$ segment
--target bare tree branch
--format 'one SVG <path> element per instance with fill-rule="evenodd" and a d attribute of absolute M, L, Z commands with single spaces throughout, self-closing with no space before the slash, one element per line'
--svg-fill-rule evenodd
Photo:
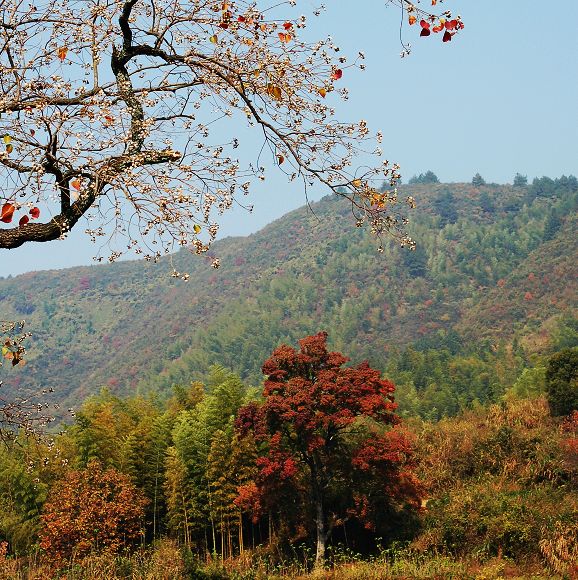
<path fill-rule="evenodd" d="M 93 207 L 118 233 L 127 236 L 128 247 L 154 260 L 175 246 L 188 246 L 197 253 L 206 252 L 218 232 L 218 216 L 249 191 L 252 181 L 264 179 L 266 165 L 276 165 L 291 181 L 300 179 L 306 188 L 317 184 L 350 200 L 358 225 L 366 223 L 377 236 L 388 233 L 404 244 L 413 244 L 405 233 L 405 212 L 414 200 L 398 200 L 396 186 L 400 176 L 397 165 L 381 158 L 380 133 L 371 134 L 365 122 L 341 123 L 335 119 L 334 100 L 349 96 L 343 85 L 350 67 L 364 68 L 362 53 L 350 61 L 329 38 L 312 43 L 299 38 L 309 19 L 292 11 L 294 2 L 241 1 L 221 4 L 206 0 L 44 0 L 33 5 L 17 0 L 1 0 L 0 43 L 0 149 L 1 209 L 0 248 L 14 248 L 31 241 L 43 242 L 63 238 Z M 254 163 L 238 159 L 239 137 L 235 130 L 245 124 L 260 129 L 264 145 L 257 148 Z M 407 0 L 391 0 L 411 19 L 419 17 L 435 24 L 437 18 Z M 462 25 L 445 11 L 443 28 L 453 35 Z M 101 226 L 86 230 L 93 239 L 111 234 Z M 269 151 L 270 159 L 263 159 L 260 153 Z M 111 260 L 123 253 L 112 250 Z M 137 223 L 137 233 L 128 224 Z"/>

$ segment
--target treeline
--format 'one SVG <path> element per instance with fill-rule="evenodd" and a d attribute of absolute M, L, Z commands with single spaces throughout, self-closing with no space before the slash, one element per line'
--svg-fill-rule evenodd
<path fill-rule="evenodd" d="M 411 346 L 400 351 L 392 351 L 384 372 L 396 385 L 396 399 L 402 417 L 418 417 L 433 420 L 454 416 L 477 405 L 486 405 L 498 402 L 510 392 L 519 397 L 533 397 L 545 394 L 547 389 L 546 372 L 550 355 L 528 355 L 521 344 L 516 340 L 510 345 L 503 342 L 496 344 L 489 341 L 481 341 L 474 347 L 465 345 L 458 333 L 441 331 L 432 336 L 418 340 Z M 551 329 L 548 352 L 553 353 L 578 346 L 578 319 L 568 315 L 560 318 Z"/>
<path fill-rule="evenodd" d="M 500 383 L 511 386 L 517 371 L 534 353 L 557 349 L 556 339 L 543 325 L 546 320 L 576 315 L 573 265 L 567 260 L 576 252 L 572 239 L 578 204 L 578 186 L 574 177 L 557 179 L 543 178 L 526 187 L 484 186 L 480 188 L 439 184 L 431 186 L 435 191 L 419 194 L 427 200 L 412 225 L 412 236 L 420 242 L 414 252 L 387 245 L 378 261 L 372 241 L 355 232 L 332 239 L 329 234 L 316 245 L 305 247 L 297 258 L 285 261 L 275 271 L 259 278 L 235 299 L 228 301 L 210 323 L 210 329 L 195 328 L 191 339 L 185 336 L 170 344 L 159 358 L 172 359 L 169 364 L 161 364 L 139 383 L 141 387 L 167 388 L 172 382 L 183 382 L 193 369 L 206 369 L 217 362 L 235 370 L 251 382 L 259 382 L 260 366 L 270 344 L 291 341 L 310 332 L 313 320 L 317 327 L 335 329 L 332 338 L 337 349 L 346 350 L 356 359 L 367 359 L 378 368 L 395 365 L 394 356 L 406 345 L 429 343 L 429 348 L 440 351 L 449 341 L 452 355 L 501 360 L 507 370 L 516 358 L 511 377 L 499 376 Z M 449 404 L 434 402 L 439 414 L 456 413 L 462 406 L 456 404 L 457 392 Z M 479 401 L 493 400 L 490 388 L 478 396 Z M 456 388 L 467 391 L 470 385 L 466 382 Z"/>
<path fill-rule="evenodd" d="M 121 565 L 138 567 L 149 547 L 169 538 L 173 557 L 183 564 L 179 574 L 202 578 L 201 570 L 208 560 L 230 569 L 258 565 L 268 571 L 289 560 L 302 571 L 317 565 L 379 552 L 382 566 L 391 566 L 391 558 L 447 558 L 481 563 L 503 557 L 564 575 L 578 554 L 576 543 L 578 423 L 577 401 L 578 349 L 566 349 L 527 372 L 544 375 L 539 380 L 522 371 L 516 383 L 534 386 L 506 389 L 495 405 L 476 405 L 456 417 L 433 422 L 412 417 L 401 423 L 394 406 L 394 386 L 366 365 L 348 366 L 342 356 L 325 350 L 325 334 L 302 340 L 299 350 L 281 346 L 264 364 L 267 379 L 263 389 L 246 386 L 237 376 L 221 367 L 213 367 L 207 382 L 174 387 L 171 397 L 163 401 L 153 396 L 121 398 L 106 390 L 84 402 L 70 427 L 48 444 L 22 438 L 0 450 L 0 553 L 0 571 L 37 564 L 55 570 L 103 553 L 124 555 L 135 549 L 142 555 Z"/>
<path fill-rule="evenodd" d="M 409 506 L 419 504 L 419 487 L 413 471 L 411 442 L 399 427 L 393 399 L 394 384 L 380 378 L 380 373 L 365 365 L 343 366 L 347 359 L 326 349 L 324 332 L 300 341 L 299 352 L 284 346 L 276 350 L 263 366 L 267 376 L 262 396 L 244 385 L 236 375 L 214 366 L 206 384 L 193 383 L 188 387 L 175 387 L 173 396 L 163 405 L 152 399 L 116 397 L 106 390 L 86 402 L 76 414 L 75 423 L 57 438 L 41 464 L 25 462 L 20 450 L 5 455 L 11 466 L 6 471 L 5 518 L 0 527 L 15 553 L 26 553 L 31 547 L 30 526 L 38 525 L 38 538 L 48 557 L 58 561 L 87 554 L 97 546 L 117 548 L 121 535 L 134 542 L 134 513 L 114 521 L 124 503 L 144 506 L 144 539 L 149 542 L 167 534 L 197 553 L 213 554 L 225 559 L 244 553 L 244 548 L 275 544 L 283 551 L 296 542 L 307 544 L 315 539 L 318 564 L 324 561 L 327 542 L 332 534 L 345 534 L 346 521 L 355 548 L 362 549 L 412 511 Z M 114 503 L 99 512 L 90 486 L 104 489 Z M 119 474 L 129 476 L 133 490 Z"/>
<path fill-rule="evenodd" d="M 376 241 L 359 229 L 343 227 L 350 208 L 338 199 L 325 199 L 313 205 L 315 215 L 305 210 L 294 211 L 251 237 L 221 240 L 214 248 L 223 265 L 218 271 L 183 252 L 172 257 L 175 269 L 192 274 L 186 285 L 167 277 L 173 265 L 153 266 L 129 262 L 56 272 L 42 272 L 0 281 L 0 303 L 4 319 L 25 320 L 32 334 L 27 370 L 3 377 L 5 390 L 39 386 L 54 388 L 61 403 L 83 400 L 103 384 L 120 394 L 148 388 L 169 391 L 174 383 L 187 383 L 192 375 L 205 380 L 211 365 L 220 364 L 239 374 L 248 384 L 261 382 L 260 367 L 274 344 L 291 343 L 322 328 L 331 329 L 333 346 L 357 360 L 367 359 L 380 370 L 390 363 L 393 352 L 427 339 L 435 350 L 435 342 L 452 333 L 463 346 L 460 355 L 485 357 L 514 345 L 527 357 L 548 351 L 552 322 L 565 314 L 576 316 L 576 243 L 578 190 L 575 177 L 544 178 L 525 185 L 420 184 L 402 187 L 400 195 L 413 195 L 419 207 L 410 220 L 411 236 L 419 242 L 414 253 L 385 242 L 383 254 L 377 254 Z"/>

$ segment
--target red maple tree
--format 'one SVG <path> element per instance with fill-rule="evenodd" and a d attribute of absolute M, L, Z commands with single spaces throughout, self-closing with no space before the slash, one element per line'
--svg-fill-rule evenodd
<path fill-rule="evenodd" d="M 344 366 L 348 359 L 338 352 L 329 352 L 326 347 L 327 333 L 322 333 L 299 340 L 300 351 L 284 344 L 277 348 L 263 366 L 263 373 L 268 376 L 264 386 L 264 402 L 260 405 L 253 403 L 241 409 L 235 425 L 242 434 L 251 431 L 264 450 L 257 462 L 260 471 L 255 485 L 248 489 L 241 489 L 239 499 L 246 505 L 253 503 L 254 509 L 269 510 L 283 502 L 300 503 L 302 508 L 310 508 L 316 528 L 316 566 L 323 565 L 327 542 L 334 528 L 354 516 L 370 529 L 384 504 L 419 502 L 419 484 L 413 472 L 412 449 L 410 439 L 400 426 L 393 395 L 395 387 L 365 362 L 355 366 Z"/>

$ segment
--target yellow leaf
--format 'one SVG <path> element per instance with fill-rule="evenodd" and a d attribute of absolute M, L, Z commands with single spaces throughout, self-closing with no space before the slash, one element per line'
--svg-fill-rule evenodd
<path fill-rule="evenodd" d="M 7 145 L 11 143 L 11 136 L 7 134 L 5 134 L 3 138 L 4 143 L 7 144 Z"/>
<path fill-rule="evenodd" d="M 363 182 L 359 179 L 354 179 L 356 180 L 353 180 L 352 184 L 357 188 L 361 187 L 362 183 Z"/>
<path fill-rule="evenodd" d="M 318 92 L 322 98 L 325 98 L 327 93 L 327 90 L 325 88 L 322 88 L 318 89 Z"/>
<path fill-rule="evenodd" d="M 214 44 L 217 44 L 218 40 L 218 38 L 216 34 L 213 34 L 209 39 L 210 42 Z"/>
<path fill-rule="evenodd" d="M 269 83 L 267 86 L 267 93 L 275 99 L 280 100 L 282 95 L 281 88 L 276 85 Z"/>
<path fill-rule="evenodd" d="M 385 197 L 383 194 L 374 193 L 371 197 L 371 206 L 376 205 L 380 208 L 384 208 L 386 206 Z"/>
<path fill-rule="evenodd" d="M 68 48 L 66 47 L 62 47 L 58 49 L 57 54 L 58 58 L 62 61 L 61 62 L 65 60 L 68 50 Z"/>
<path fill-rule="evenodd" d="M 197 224 L 196 223 L 193 227 L 194 233 L 197 234 L 201 232 L 201 226 Z"/>

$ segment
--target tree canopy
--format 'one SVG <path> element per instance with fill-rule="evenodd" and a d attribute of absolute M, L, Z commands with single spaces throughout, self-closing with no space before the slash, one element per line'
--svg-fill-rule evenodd
<path fill-rule="evenodd" d="M 102 465 L 93 460 L 84 470 L 77 470 L 67 473 L 66 479 L 55 486 L 49 499 L 44 505 L 40 546 L 55 560 L 85 555 L 96 549 L 106 549 L 113 553 L 128 547 L 140 538 L 143 521 L 145 500 L 143 493 L 133 485 L 129 477 L 113 468 L 103 470 Z"/>
<path fill-rule="evenodd" d="M 218 216 L 249 191 L 252 180 L 265 178 L 266 165 L 276 165 L 292 180 L 301 180 L 306 188 L 318 183 L 350 200 L 357 224 L 367 224 L 378 236 L 387 232 L 408 245 L 403 208 L 414 200 L 397 200 L 398 165 L 381 157 L 381 133 L 372 134 L 364 120 L 347 124 L 336 119 L 334 108 L 336 98 L 348 99 L 343 84 L 351 67 L 364 68 L 362 52 L 350 60 L 330 38 L 312 42 L 301 37 L 309 18 L 295 15 L 296 0 L 278 3 L 237 1 L 175 0 L 45 0 L 35 3 L 1 0 L 3 44 L 0 49 L 0 136 L 4 136 L 0 164 L 2 194 L 0 248 L 14 248 L 31 241 L 42 242 L 64 238 L 83 216 L 88 219 L 88 235 L 112 248 L 111 238 L 125 240 L 108 257 L 115 261 L 127 248 L 154 260 L 180 244 L 205 253 L 218 232 Z M 407 14 L 402 21 L 419 27 L 422 37 L 441 32 L 445 43 L 464 26 L 447 11 L 437 16 L 406 0 L 389 0 Z M 259 129 L 264 143 L 254 162 L 245 164 L 238 156 L 243 124 Z M 228 123 L 224 142 L 213 126 Z M 388 188 L 379 192 L 376 185 L 385 178 Z M 376 159 L 372 166 L 366 163 L 367 155 Z"/>
<path fill-rule="evenodd" d="M 569 415 L 574 411 L 578 409 L 578 349 L 574 348 L 569 348 L 561 351 L 550 358 L 545 374 L 547 395 L 551 413 L 555 416 Z"/>
<path fill-rule="evenodd" d="M 399 423 L 393 398 L 394 386 L 365 362 L 353 367 L 343 367 L 348 359 L 338 352 L 329 352 L 326 347 L 327 333 L 322 332 L 299 341 L 300 351 L 286 345 L 278 347 L 262 367 L 267 378 L 264 385 L 264 401 L 262 405 L 251 403 L 239 411 L 235 425 L 242 434 L 252 432 L 257 442 L 265 446 L 267 452 L 256 461 L 260 471 L 257 481 L 246 494 L 248 503 L 253 503 L 257 512 L 263 509 L 274 510 L 281 502 L 280 497 L 311 506 L 317 538 L 316 565 L 324 563 L 326 544 L 335 526 L 343 525 L 350 518 L 359 519 L 368 529 L 373 529 L 378 521 L 390 519 L 383 516 L 394 501 L 419 503 L 419 486 L 413 471 L 411 442 L 403 430 L 392 428 Z"/>
<path fill-rule="evenodd" d="M 415 184 L 428 184 L 439 183 L 439 180 L 436 174 L 433 171 L 429 170 L 425 173 L 421 173 L 418 175 L 414 175 L 408 182 L 410 185 Z"/>

